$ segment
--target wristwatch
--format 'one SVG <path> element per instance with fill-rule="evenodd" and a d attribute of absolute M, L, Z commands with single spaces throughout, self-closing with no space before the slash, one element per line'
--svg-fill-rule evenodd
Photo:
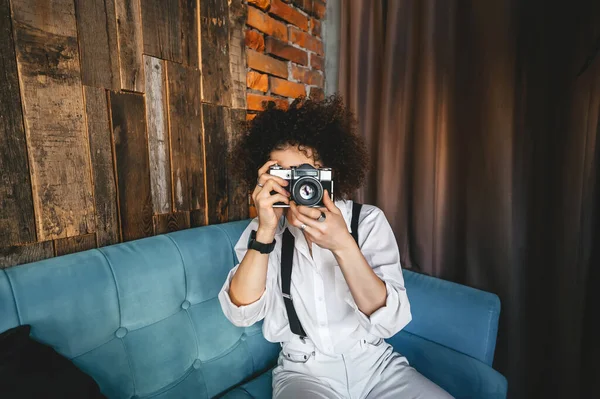
<path fill-rule="evenodd" d="M 252 230 L 248 244 L 248 249 L 253 249 L 263 254 L 268 254 L 273 251 L 274 248 L 276 243 L 276 242 L 275 238 L 271 243 L 267 244 L 261 243 L 257 241 L 256 240 L 256 231 Z"/>

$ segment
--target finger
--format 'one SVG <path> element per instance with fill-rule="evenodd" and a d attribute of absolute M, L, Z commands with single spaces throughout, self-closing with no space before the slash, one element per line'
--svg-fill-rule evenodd
<path fill-rule="evenodd" d="M 252 193 L 252 197 L 255 202 L 256 200 L 257 195 L 261 192 L 262 189 L 263 188 L 257 185 L 256 185 Z"/>
<path fill-rule="evenodd" d="M 321 216 L 321 210 L 318 209 L 305 206 L 299 206 L 298 205 L 297 210 L 299 213 L 315 220 Z"/>
<path fill-rule="evenodd" d="M 313 236 L 316 232 L 323 233 L 324 226 L 326 225 L 315 220 L 300 213 L 294 215 L 293 225 L 299 228 L 304 224 L 312 229 Z"/>
<path fill-rule="evenodd" d="M 293 201 L 291 201 L 289 205 L 291 206 L 288 208 L 288 212 L 286 212 L 285 216 L 288 221 L 288 223 L 293 225 L 293 220 L 294 220 L 292 211 L 291 210 L 292 204 L 293 206 Z"/>
<path fill-rule="evenodd" d="M 312 226 L 305 224 L 304 223 L 305 228 L 303 229 L 300 227 L 304 224 L 298 223 L 296 227 L 300 229 L 303 233 L 307 234 L 311 241 L 316 242 L 320 240 L 323 236 L 323 233 L 316 228 Z"/>
<path fill-rule="evenodd" d="M 299 228 L 303 224 L 298 220 L 297 216 L 298 214 L 297 210 L 297 206 L 294 201 L 290 201 L 290 207 L 288 211 L 286 216 L 289 223 L 290 224 L 294 226 Z"/>
<path fill-rule="evenodd" d="M 269 160 L 271 161 L 267 161 L 258 171 L 258 175 L 259 177 L 267 172 L 271 166 L 277 164 L 277 161 Z"/>
<path fill-rule="evenodd" d="M 292 214 L 292 215 L 296 216 L 300 213 L 299 212 L 298 210 L 300 206 L 294 201 L 293 200 L 290 204 L 290 210 Z"/>
<path fill-rule="evenodd" d="M 252 196 L 253 200 L 256 202 L 258 198 L 265 198 L 271 195 L 272 192 L 274 191 L 286 196 L 288 197 L 292 196 L 284 188 L 279 185 L 274 181 L 268 180 L 265 185 L 259 186 L 257 185 L 254 190 Z"/>
<path fill-rule="evenodd" d="M 262 190 L 262 187 L 256 185 L 252 193 L 252 199 L 256 205 L 256 203 L 258 198 L 258 196 Z"/>
<path fill-rule="evenodd" d="M 265 174 L 260 175 L 257 181 L 257 183 L 259 183 L 263 185 L 269 180 L 274 180 L 279 184 L 282 186 L 286 186 L 290 183 L 288 181 L 284 179 L 277 176 L 272 175 L 268 173 L 263 173 Z"/>
<path fill-rule="evenodd" d="M 290 201 L 290 208 L 288 212 L 288 216 L 291 220 L 295 219 L 295 215 L 298 213 L 296 204 L 294 201 Z"/>
<path fill-rule="evenodd" d="M 260 192 L 262 188 L 258 186 L 255 186 L 255 189 L 253 191 L 251 196 L 254 203 L 255 204 L 256 204 L 258 195 Z"/>
<path fill-rule="evenodd" d="M 281 220 L 282 214 L 283 216 L 284 207 L 276 207 L 272 208 L 275 214 L 278 221 Z"/>
<path fill-rule="evenodd" d="M 323 197 L 323 202 L 327 209 L 329 211 L 336 214 L 342 214 L 334 203 L 330 198 L 328 190 L 325 190 Z"/>
<path fill-rule="evenodd" d="M 258 195 L 260 197 L 266 197 L 270 196 L 273 191 L 274 191 L 288 197 L 290 197 L 290 193 L 286 190 L 274 180 L 268 180 L 263 187 Z"/>
<path fill-rule="evenodd" d="M 296 225 L 294 223 L 296 222 L 298 213 L 297 207 L 298 208 L 297 204 L 293 201 L 291 201 L 289 205 L 290 205 L 290 208 L 287 215 L 288 219 L 292 225 Z"/>
<path fill-rule="evenodd" d="M 282 202 L 286 204 L 289 204 L 289 198 L 286 196 L 279 194 L 275 194 L 270 196 L 269 197 L 260 199 L 259 202 L 260 202 L 259 207 L 265 208 L 272 207 L 275 203 L 280 202 Z"/>
<path fill-rule="evenodd" d="M 308 226 L 304 229 L 304 233 L 308 235 L 308 237 L 311 241 L 316 243 L 318 241 L 323 237 L 323 233 L 309 226 Z"/>

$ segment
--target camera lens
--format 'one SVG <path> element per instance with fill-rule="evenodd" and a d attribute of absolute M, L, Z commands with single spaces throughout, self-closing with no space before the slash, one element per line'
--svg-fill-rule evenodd
<path fill-rule="evenodd" d="M 302 177 L 295 182 L 293 189 L 293 195 L 295 202 L 300 205 L 311 206 L 318 204 L 322 200 L 323 194 L 323 188 L 319 180 L 311 177 Z"/>
<path fill-rule="evenodd" d="M 310 184 L 303 184 L 299 189 L 299 193 L 303 200 L 309 201 L 310 200 L 315 196 L 316 192 L 314 185 Z"/>

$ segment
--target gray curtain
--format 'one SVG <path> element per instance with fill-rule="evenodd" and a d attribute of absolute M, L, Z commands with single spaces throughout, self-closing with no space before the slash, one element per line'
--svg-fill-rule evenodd
<path fill-rule="evenodd" d="M 373 157 L 368 182 L 357 199 L 383 208 L 397 236 L 404 267 L 497 293 L 503 305 L 495 366 L 508 377 L 510 397 L 580 397 L 592 392 L 592 377 L 599 377 L 597 331 L 592 329 L 593 314 L 598 314 L 600 219 L 600 60 L 593 57 L 600 44 L 600 1 L 577 2 L 448 0 L 341 0 L 339 90 L 356 114 Z"/>

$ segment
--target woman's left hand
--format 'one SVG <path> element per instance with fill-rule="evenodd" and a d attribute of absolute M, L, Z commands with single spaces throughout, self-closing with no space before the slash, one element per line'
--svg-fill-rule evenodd
<path fill-rule="evenodd" d="M 299 206 L 292 202 L 290 204 L 290 210 L 287 215 L 288 221 L 296 227 L 301 228 L 305 224 L 304 232 L 312 242 L 316 243 L 319 247 L 327 249 L 333 252 L 339 251 L 353 244 L 354 240 L 348 230 L 347 225 L 339 209 L 331 200 L 326 190 L 323 196 L 323 202 L 326 208 L 314 208 L 303 206 Z M 320 218 L 322 212 L 325 216 L 325 220 L 321 221 L 316 220 Z"/>

